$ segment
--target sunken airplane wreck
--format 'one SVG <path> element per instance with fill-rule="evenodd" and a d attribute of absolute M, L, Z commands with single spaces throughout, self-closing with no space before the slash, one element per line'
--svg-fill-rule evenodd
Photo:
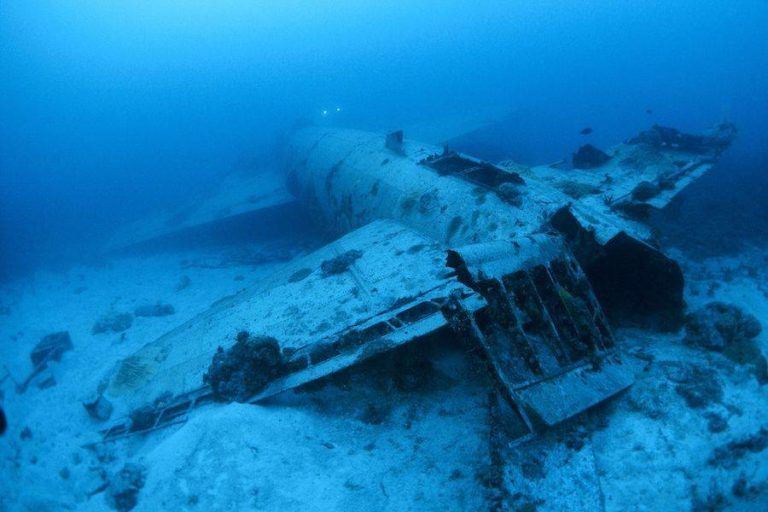
<path fill-rule="evenodd" d="M 102 433 L 105 441 L 183 421 L 193 407 L 216 400 L 209 373 L 229 348 L 248 339 L 237 332 L 268 333 L 270 337 L 258 349 L 270 366 L 238 400 L 252 403 L 322 378 L 375 356 L 439 333 L 479 346 L 505 405 L 523 438 L 575 415 L 625 389 L 633 383 L 633 369 L 616 344 L 609 325 L 626 324 L 670 331 L 680 326 L 684 310 L 682 273 L 677 263 L 660 252 L 645 221 L 654 209 L 663 208 L 680 190 L 709 170 L 736 134 L 733 125 L 723 124 L 703 135 L 689 135 L 657 126 L 604 153 L 594 165 L 524 167 L 512 162 L 490 163 L 439 147 L 411 140 L 398 131 L 387 135 L 335 128 L 306 127 L 295 130 L 286 147 L 287 163 L 283 180 L 263 175 L 228 184 L 220 193 L 180 217 L 135 226 L 121 235 L 114 247 L 126 247 L 219 225 L 230 217 L 243 222 L 280 218 L 293 223 L 295 212 L 304 212 L 343 236 L 313 253 L 293 261 L 258 284 L 225 299 L 120 362 L 103 396 L 126 415 Z"/>

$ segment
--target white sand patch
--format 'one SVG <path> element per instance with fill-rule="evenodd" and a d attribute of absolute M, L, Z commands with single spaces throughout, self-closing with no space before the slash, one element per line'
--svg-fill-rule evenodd
<path fill-rule="evenodd" d="M 90 396 L 121 358 L 208 307 L 211 303 L 252 283 L 275 264 L 220 266 L 217 254 L 189 253 L 116 259 L 101 267 L 79 267 L 64 273 L 44 273 L 0 288 L 0 302 L 9 312 L 0 318 L 0 358 L 17 381 L 31 370 L 29 352 L 42 336 L 62 329 L 70 332 L 74 348 L 52 367 L 58 384 L 44 391 L 33 385 L 23 394 L 17 394 L 10 379 L 2 383 L 3 405 L 10 419 L 9 429 L 0 445 L 0 510 L 106 510 L 104 492 L 88 497 L 103 484 L 103 475 L 118 470 L 127 460 L 145 464 L 148 476 L 135 510 L 486 510 L 489 491 L 484 485 L 489 469 L 487 384 L 461 354 L 442 354 L 435 365 L 452 383 L 418 393 L 391 392 L 361 371 L 350 382 L 311 393 L 289 394 L 262 406 L 212 405 L 196 410 L 186 424 L 117 443 L 95 452 L 82 446 L 97 439 L 100 425 L 88 416 L 80 402 Z M 766 510 L 768 451 L 744 451 L 729 468 L 710 463 L 716 449 L 748 438 L 768 424 L 768 388 L 759 385 L 752 372 L 723 357 L 683 345 L 681 335 L 655 335 L 640 331 L 622 331 L 618 335 L 630 352 L 641 354 L 648 371 L 641 372 L 633 389 L 604 407 L 551 431 L 517 450 L 543 462 L 523 472 L 519 457 L 506 459 L 505 472 L 509 489 L 508 503 L 544 510 L 689 510 L 695 501 L 720 500 L 733 510 Z M 752 270 L 762 256 L 752 255 L 685 265 L 689 275 L 687 301 L 693 309 L 715 299 L 735 303 L 768 324 L 768 289 L 764 267 Z M 722 388 L 722 398 L 698 409 L 689 407 L 665 373 L 666 364 L 694 364 L 713 371 Z M 128 311 L 160 301 L 174 305 L 175 315 L 135 319 L 126 333 L 91 334 L 92 325 L 103 313 Z M 380 423 L 363 422 L 367 404 L 386 407 Z M 728 424 L 723 431 L 710 432 L 710 414 L 720 415 Z M 181 276 L 189 277 L 189 286 L 177 292 Z M 746 482 L 746 493 L 733 491 L 741 478 Z M 766 332 L 757 339 L 764 351 L 768 345 Z M 32 438 L 20 439 L 25 426 Z"/>

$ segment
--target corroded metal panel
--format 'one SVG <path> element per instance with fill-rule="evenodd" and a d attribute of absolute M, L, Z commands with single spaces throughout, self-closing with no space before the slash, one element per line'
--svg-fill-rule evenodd
<path fill-rule="evenodd" d="M 552 425 L 564 420 L 608 398 L 629 386 L 634 381 L 633 370 L 622 361 L 605 317 L 586 277 L 561 240 L 550 236 L 540 235 L 530 237 L 522 244 L 512 247 L 507 243 L 492 242 L 451 251 L 449 261 L 462 281 L 480 294 L 488 306 L 474 312 L 466 310 L 458 299 L 447 306 L 446 313 L 455 329 L 483 347 L 493 371 L 507 396 L 527 417 L 532 430 L 537 423 Z"/>

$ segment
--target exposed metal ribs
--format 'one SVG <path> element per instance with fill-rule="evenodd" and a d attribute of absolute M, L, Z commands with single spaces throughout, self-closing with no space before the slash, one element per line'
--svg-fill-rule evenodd
<path fill-rule="evenodd" d="M 172 400 L 161 405 L 147 406 L 133 413 L 141 415 L 141 421 L 137 422 L 128 417 L 121 420 L 102 432 L 102 441 L 114 441 L 138 433 L 144 433 L 185 422 L 190 411 L 195 408 L 214 401 L 210 388 L 202 385 L 199 389 L 176 397 Z"/>
<path fill-rule="evenodd" d="M 448 175 L 455 176 L 480 187 L 495 190 L 503 183 L 524 184 L 523 178 L 518 174 L 479 160 L 473 159 L 452 151 L 446 151 L 442 154 L 438 154 L 428 157 L 419 163 L 435 171 L 441 176 Z"/>
<path fill-rule="evenodd" d="M 452 327 L 460 334 L 481 345 L 505 394 L 513 401 L 529 425 L 542 421 L 546 424 L 554 424 L 595 404 L 631 384 L 633 376 L 614 349 L 615 343 L 605 318 L 586 277 L 573 257 L 565 247 L 545 237 L 528 239 L 529 248 L 502 243 L 487 244 L 483 247 L 470 247 L 463 255 L 461 249 L 454 251 L 448 262 L 466 284 L 480 293 L 488 306 L 473 313 L 464 308 L 461 300 L 453 300 L 444 310 Z M 531 257 L 536 247 L 541 248 L 542 258 Z M 529 418 L 525 412 L 535 412 L 535 418 Z"/>

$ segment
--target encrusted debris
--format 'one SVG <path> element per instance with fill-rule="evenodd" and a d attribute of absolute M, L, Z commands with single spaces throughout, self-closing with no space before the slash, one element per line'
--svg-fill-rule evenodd
<path fill-rule="evenodd" d="M 718 490 L 716 486 L 713 483 L 706 496 L 702 496 L 694 485 L 691 492 L 691 512 L 719 512 L 725 509 L 729 504 L 722 492 Z"/>
<path fill-rule="evenodd" d="M 119 333 L 126 331 L 132 326 L 133 320 L 133 315 L 129 313 L 111 312 L 101 317 L 94 325 L 92 329 L 92 334 L 100 334 L 108 332 Z"/>
<path fill-rule="evenodd" d="M 693 364 L 667 362 L 661 365 L 664 372 L 668 379 L 676 384 L 675 389 L 676 393 L 681 396 L 689 407 L 696 409 L 704 408 L 713 403 L 721 403 L 723 396 L 723 389 L 716 372 L 712 369 Z"/>
<path fill-rule="evenodd" d="M 137 307 L 134 311 L 134 315 L 138 317 L 156 317 L 172 315 L 175 313 L 175 308 L 170 304 L 159 302 L 155 304 L 148 304 Z"/>
<path fill-rule="evenodd" d="M 101 394 L 96 397 L 83 403 L 83 405 L 90 417 L 98 421 L 105 421 L 109 419 L 113 410 L 113 404 Z"/>
<path fill-rule="evenodd" d="M 631 195 L 633 200 L 642 202 L 647 201 L 658 195 L 662 191 L 661 187 L 657 184 L 646 181 L 642 181 L 632 190 Z"/>
<path fill-rule="evenodd" d="M 288 282 L 293 283 L 302 281 L 312 273 L 312 270 L 308 268 L 302 268 L 293 273 L 288 279 Z"/>
<path fill-rule="evenodd" d="M 728 420 L 720 414 L 713 412 L 707 412 L 704 416 L 707 421 L 707 427 L 709 432 L 716 433 L 720 433 L 726 431 L 728 428 Z"/>
<path fill-rule="evenodd" d="M 324 277 L 339 274 L 344 272 L 358 259 L 363 255 L 362 251 L 352 249 L 354 250 L 349 250 L 334 258 L 322 262 L 321 269 Z"/>
<path fill-rule="evenodd" d="M 34 366 L 37 367 L 49 361 L 60 361 L 62 355 L 73 348 L 72 342 L 69 333 L 65 331 L 47 334 L 41 340 L 34 348 L 30 355 L 31 360 Z"/>
<path fill-rule="evenodd" d="M 629 144 L 643 144 L 659 150 L 674 150 L 698 154 L 706 154 L 710 153 L 717 155 L 727 148 L 736 136 L 737 130 L 732 123 L 722 123 L 706 134 L 698 135 L 684 133 L 672 128 L 656 125 L 628 141 Z"/>
<path fill-rule="evenodd" d="M 768 448 L 768 428 L 762 426 L 758 431 L 751 435 L 735 440 L 715 449 L 707 462 L 713 466 L 723 467 L 729 469 L 736 467 L 738 460 L 750 453 L 756 454 L 761 452 Z"/>
<path fill-rule="evenodd" d="M 509 204 L 516 207 L 522 207 L 522 189 L 517 185 L 513 183 L 503 183 L 497 187 L 496 192 L 500 199 Z"/>
<path fill-rule="evenodd" d="M 760 496 L 761 492 L 761 488 L 765 485 L 755 485 L 749 483 L 744 474 L 741 474 L 734 483 L 731 490 L 734 497 L 749 499 L 754 499 Z"/>
<path fill-rule="evenodd" d="M 269 381 L 281 373 L 284 363 L 277 340 L 268 336 L 251 336 L 244 331 L 238 334 L 236 343 L 229 349 L 218 348 L 208 369 L 203 378 L 204 383 L 210 385 L 216 398 L 223 401 L 234 401 L 243 402 L 264 388 Z"/>
<path fill-rule="evenodd" d="M 668 383 L 662 383 L 657 386 L 651 386 L 645 383 L 637 384 L 630 389 L 627 395 L 627 403 L 630 410 L 640 413 L 652 420 L 659 420 L 665 417 L 667 406 L 663 392 L 668 388 Z"/>
<path fill-rule="evenodd" d="M 587 144 L 580 147 L 577 152 L 573 156 L 572 163 L 574 168 L 579 169 L 593 169 L 601 166 L 608 162 L 611 158 L 610 156 L 601 150 L 590 144 Z"/>
<path fill-rule="evenodd" d="M 732 345 L 752 339 L 758 336 L 762 330 L 760 323 L 757 318 L 734 305 L 721 302 L 712 302 L 686 317 L 686 343 L 702 347 L 710 350 L 721 351 Z"/>
<path fill-rule="evenodd" d="M 404 134 L 403 130 L 399 130 L 386 134 L 385 144 L 386 148 L 400 155 L 404 154 L 403 145 L 404 138 Z"/>
<path fill-rule="evenodd" d="M 146 476 L 146 469 L 142 465 L 135 463 L 126 463 L 122 469 L 109 478 L 108 491 L 106 497 L 108 505 L 119 512 L 126 512 L 132 510 L 138 503 L 138 496 L 141 489 L 144 485 Z"/>
<path fill-rule="evenodd" d="M 695 380 L 683 384 L 679 384 L 675 387 L 675 391 L 683 398 L 688 406 L 692 408 L 702 408 L 706 407 L 712 403 L 717 403 L 721 402 L 723 395 L 722 386 L 713 376 L 712 380 Z M 711 376 L 705 373 L 701 378 L 706 379 Z"/>
<path fill-rule="evenodd" d="M 565 194 L 574 199 L 580 199 L 586 196 L 598 194 L 602 191 L 600 188 L 590 184 L 571 180 L 562 180 L 554 185 Z"/>
<path fill-rule="evenodd" d="M 32 371 L 23 382 L 17 383 L 16 388 L 17 393 L 21 394 L 24 393 L 30 384 L 35 381 L 38 388 L 43 389 L 49 388 L 57 384 L 53 373 L 47 364 L 52 361 L 60 361 L 63 354 L 73 348 L 69 332 L 63 331 L 46 335 L 35 346 L 30 354 L 31 361 L 34 367 Z"/>
<path fill-rule="evenodd" d="M 130 420 L 130 432 L 136 432 L 146 430 L 153 427 L 157 418 L 157 415 L 154 407 L 150 405 L 146 405 L 132 411 L 129 416 Z"/>

